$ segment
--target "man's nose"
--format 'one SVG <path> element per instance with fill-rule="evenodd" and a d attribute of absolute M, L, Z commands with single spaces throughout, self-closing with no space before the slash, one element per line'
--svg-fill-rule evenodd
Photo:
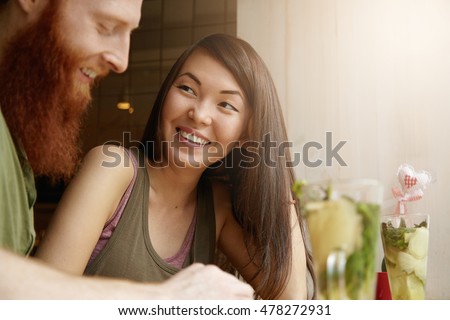
<path fill-rule="evenodd" d="M 116 73 L 121 73 L 125 72 L 128 67 L 129 60 L 130 40 L 130 36 L 125 36 L 120 41 L 116 41 L 115 43 L 111 45 L 110 49 L 103 53 L 103 59 L 108 65 L 111 70 Z"/>

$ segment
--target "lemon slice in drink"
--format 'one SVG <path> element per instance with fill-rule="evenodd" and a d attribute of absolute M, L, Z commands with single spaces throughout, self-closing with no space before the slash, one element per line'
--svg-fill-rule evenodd
<path fill-rule="evenodd" d="M 397 259 L 399 267 L 406 273 L 412 273 L 420 262 L 420 261 L 416 259 L 411 255 L 407 253 L 400 251 L 398 254 Z"/>
<path fill-rule="evenodd" d="M 409 299 L 414 300 L 423 300 L 425 297 L 424 283 L 417 277 L 413 274 L 410 275 L 408 275 L 406 279 L 406 283 L 407 289 L 409 293 Z"/>
<path fill-rule="evenodd" d="M 409 253 L 410 253 L 417 259 L 422 259 L 426 257 L 427 256 L 428 246 L 429 232 L 427 228 L 421 227 L 416 229 L 414 233 L 411 234 L 409 238 L 408 249 Z"/>

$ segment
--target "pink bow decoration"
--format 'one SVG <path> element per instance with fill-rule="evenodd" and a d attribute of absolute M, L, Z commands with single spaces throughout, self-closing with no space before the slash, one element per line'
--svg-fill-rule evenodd
<path fill-rule="evenodd" d="M 407 164 L 401 164 L 398 170 L 397 176 L 401 186 L 401 189 L 397 188 L 392 189 L 393 194 L 397 201 L 396 214 L 403 214 L 407 212 L 407 210 L 405 202 L 416 201 L 422 198 L 424 194 L 424 191 L 431 181 L 431 176 L 428 172 L 424 171 L 416 172 L 412 166 Z"/>

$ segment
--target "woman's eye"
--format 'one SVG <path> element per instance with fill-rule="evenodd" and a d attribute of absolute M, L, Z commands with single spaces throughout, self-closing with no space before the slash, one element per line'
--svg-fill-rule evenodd
<path fill-rule="evenodd" d="M 226 102 L 223 102 L 219 104 L 219 105 L 228 110 L 230 110 L 238 112 L 238 110 L 232 105 Z"/>
<path fill-rule="evenodd" d="M 190 94 L 195 95 L 195 93 L 192 88 L 188 87 L 190 86 L 182 85 L 178 85 L 177 87 L 183 91 L 184 91 Z"/>

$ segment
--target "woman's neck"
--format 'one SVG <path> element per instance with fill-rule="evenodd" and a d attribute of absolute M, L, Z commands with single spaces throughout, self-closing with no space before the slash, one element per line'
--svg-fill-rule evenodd
<path fill-rule="evenodd" d="M 176 168 L 174 169 L 169 166 L 165 167 L 156 167 L 148 166 L 147 170 L 149 174 L 151 190 L 153 193 L 153 197 L 152 202 L 157 205 L 170 206 L 174 208 L 179 208 L 188 207 L 196 200 L 197 186 L 199 180 L 202 172 L 198 170 L 192 170 L 180 168 Z"/>

